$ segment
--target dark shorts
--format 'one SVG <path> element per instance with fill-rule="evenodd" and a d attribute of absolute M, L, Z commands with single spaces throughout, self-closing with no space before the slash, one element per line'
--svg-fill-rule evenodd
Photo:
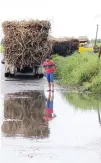
<path fill-rule="evenodd" d="M 54 74 L 52 73 L 46 73 L 46 77 L 48 82 L 53 82 L 54 80 Z"/>

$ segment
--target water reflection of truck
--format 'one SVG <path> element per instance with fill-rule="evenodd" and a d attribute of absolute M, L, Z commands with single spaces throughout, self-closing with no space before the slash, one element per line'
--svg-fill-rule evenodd
<path fill-rule="evenodd" d="M 39 138 L 47 138 L 49 135 L 49 130 L 48 123 L 46 123 L 43 119 L 43 114 L 44 112 L 46 99 L 45 98 L 44 91 L 22 91 L 24 92 L 10 93 L 5 96 L 4 103 L 4 119 L 5 119 L 2 126 L 2 132 L 7 136 L 16 136 L 18 135 L 26 137 L 26 136 L 29 137 L 31 136 Z"/>

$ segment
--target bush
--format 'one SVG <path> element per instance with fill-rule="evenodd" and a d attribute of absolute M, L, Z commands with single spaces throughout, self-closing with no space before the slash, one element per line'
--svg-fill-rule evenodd
<path fill-rule="evenodd" d="M 91 83 L 85 86 L 85 90 L 88 90 L 94 93 L 101 94 L 101 74 L 99 73 L 92 81 Z"/>
<path fill-rule="evenodd" d="M 83 86 L 84 91 L 85 90 L 88 90 L 99 93 L 97 92 L 101 91 L 101 76 L 100 78 L 101 70 L 101 65 L 100 61 L 99 61 L 97 56 L 89 54 L 84 54 L 80 55 L 77 53 L 76 53 L 72 56 L 64 58 L 57 55 L 55 56 L 53 56 L 53 60 L 55 61 L 57 65 L 56 72 L 55 72 L 57 76 L 61 77 L 60 83 L 65 86 L 66 85 L 76 85 Z"/>

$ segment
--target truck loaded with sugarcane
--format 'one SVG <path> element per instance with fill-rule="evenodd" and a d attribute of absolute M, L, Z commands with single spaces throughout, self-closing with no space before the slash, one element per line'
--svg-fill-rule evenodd
<path fill-rule="evenodd" d="M 4 53 L 3 51 L 4 58 L 2 62 L 3 64 L 4 62 L 5 72 L 5 77 L 11 77 L 15 76 L 16 73 L 31 73 L 36 76 L 41 77 L 43 77 L 44 71 L 43 73 L 42 63 L 45 58 L 51 51 L 51 44 L 48 38 L 50 27 L 51 29 L 51 25 L 49 21 L 41 20 L 43 21 L 36 20 L 32 20 L 28 21 L 24 20 L 25 21 L 6 21 L 2 23 L 3 32 L 4 34 L 3 43 Z"/>

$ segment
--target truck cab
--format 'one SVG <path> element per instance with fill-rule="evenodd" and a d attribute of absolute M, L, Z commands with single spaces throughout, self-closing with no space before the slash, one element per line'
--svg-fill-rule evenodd
<path fill-rule="evenodd" d="M 79 50 L 78 51 L 80 54 L 85 52 L 92 53 L 93 51 L 93 46 L 89 41 L 85 40 L 84 41 L 80 41 L 79 46 Z"/>

